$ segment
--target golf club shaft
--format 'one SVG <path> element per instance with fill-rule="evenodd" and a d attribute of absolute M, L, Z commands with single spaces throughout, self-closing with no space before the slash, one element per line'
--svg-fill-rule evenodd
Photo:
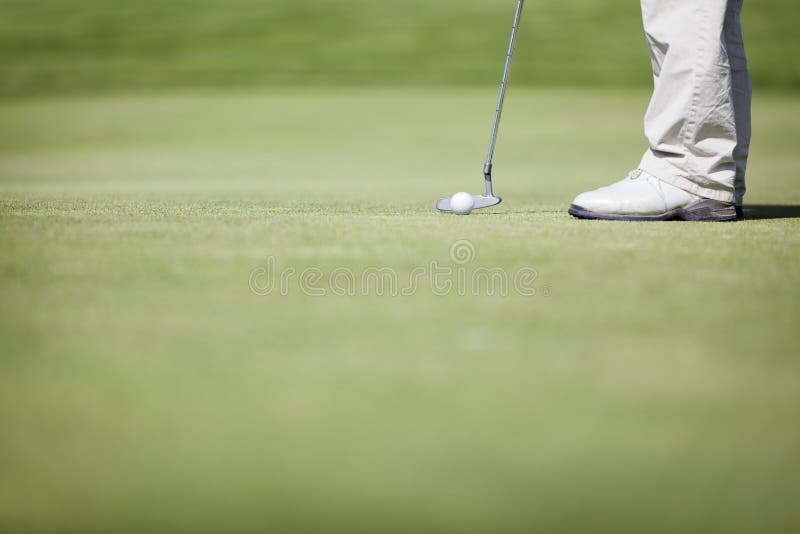
<path fill-rule="evenodd" d="M 515 13 L 511 36 L 504 68 L 498 103 L 494 120 L 489 148 L 486 163 L 484 167 L 484 172 L 487 196 L 493 196 L 492 185 L 492 169 L 493 159 L 497 138 L 510 72 L 514 52 L 524 3 L 524 0 L 518 0 Z"/>

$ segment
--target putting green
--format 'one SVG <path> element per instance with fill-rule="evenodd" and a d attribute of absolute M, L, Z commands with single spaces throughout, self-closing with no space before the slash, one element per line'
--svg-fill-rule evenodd
<path fill-rule="evenodd" d="M 797 359 L 800 286 L 799 101 L 791 95 L 758 94 L 747 221 L 729 224 L 587 222 L 571 219 L 564 211 L 576 193 L 621 178 L 645 150 L 640 121 L 648 97 L 643 91 L 511 90 L 497 154 L 496 190 L 506 201 L 495 209 L 465 217 L 439 215 L 432 207 L 436 197 L 463 189 L 481 192 L 481 168 L 496 89 L 458 91 L 170 92 L 124 96 L 0 100 L 0 340 L 0 531 L 185 532 L 318 530 L 429 531 L 796 532 L 800 525 L 796 496 L 800 491 L 800 363 Z M 266 295 L 272 271 L 289 281 Z"/>

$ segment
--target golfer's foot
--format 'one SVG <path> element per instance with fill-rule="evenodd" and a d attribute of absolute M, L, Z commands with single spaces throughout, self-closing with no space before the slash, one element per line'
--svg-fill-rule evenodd
<path fill-rule="evenodd" d="M 625 179 L 609 186 L 581 194 L 575 199 L 568 212 L 577 218 L 590 219 L 649 221 L 683 220 L 688 221 L 729 221 L 738 219 L 740 211 L 734 204 L 709 199 L 690 193 L 666 183 L 640 170 L 633 172 Z"/>

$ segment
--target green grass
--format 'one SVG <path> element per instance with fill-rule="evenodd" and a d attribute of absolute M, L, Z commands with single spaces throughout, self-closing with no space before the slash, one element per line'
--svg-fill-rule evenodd
<path fill-rule="evenodd" d="M 12 100 L 0 102 L 0 248 L 0 532 L 520 531 L 697 532 L 796 532 L 800 525 L 796 497 L 800 491 L 800 361 L 799 191 L 797 183 L 800 102 L 794 97 L 758 94 L 749 197 L 751 220 L 734 224 L 614 223 L 575 221 L 564 212 L 574 194 L 620 177 L 636 164 L 644 146 L 639 129 L 647 95 L 637 91 L 512 91 L 497 157 L 496 186 L 507 201 L 491 212 L 459 217 L 435 214 L 432 201 L 440 194 L 481 187 L 481 166 L 494 91 L 227 91 Z M 455 268 L 449 247 L 462 238 L 473 244 L 478 257 L 465 267 L 536 268 L 537 296 L 434 295 L 428 286 L 409 296 L 307 297 L 293 280 L 287 295 L 258 296 L 247 287 L 252 272 L 273 256 L 282 270 L 390 267 L 402 278 L 433 261 Z"/>
<path fill-rule="evenodd" d="M 483 85 L 498 80 L 514 5 L 513 0 L 407 0 L 400 2 L 365 0 L 227 0 L 115 0 L 0 0 L 0 95 L 10 95 L 204 86 L 215 87 L 262 85 L 390 86 Z M 647 87 L 652 81 L 638 2 L 630 0 L 547 0 L 527 3 L 514 72 L 515 85 Z M 756 86 L 800 90 L 800 43 L 796 38 L 796 22 L 800 16 L 800 4 L 795 0 L 762 0 L 746 2 L 743 21 Z"/>

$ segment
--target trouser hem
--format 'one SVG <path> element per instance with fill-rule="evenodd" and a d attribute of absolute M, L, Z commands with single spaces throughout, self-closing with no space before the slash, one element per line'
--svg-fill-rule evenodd
<path fill-rule="evenodd" d="M 735 203 L 735 195 L 733 190 L 712 188 L 699 185 L 686 176 L 681 176 L 678 169 L 668 163 L 658 159 L 644 157 L 645 160 L 640 163 L 639 169 L 655 177 L 660 180 L 673 186 L 693 194 L 706 198 L 729 203 Z M 721 183 L 719 187 L 724 187 Z"/>

